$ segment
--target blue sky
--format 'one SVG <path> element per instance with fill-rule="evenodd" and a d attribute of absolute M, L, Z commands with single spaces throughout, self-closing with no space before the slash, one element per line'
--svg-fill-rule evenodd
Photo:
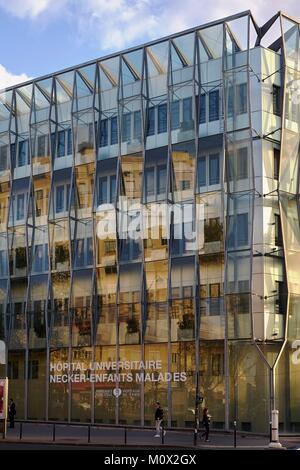
<path fill-rule="evenodd" d="M 0 0 L 0 41 L 1 45 L 0 64 L 0 88 L 86 61 L 106 54 L 178 31 L 241 11 L 251 9 L 257 21 L 260 25 L 280 9 L 296 17 L 300 17 L 300 0 L 257 0 L 254 4 L 248 0 L 214 0 L 210 2 L 206 0 Z"/>

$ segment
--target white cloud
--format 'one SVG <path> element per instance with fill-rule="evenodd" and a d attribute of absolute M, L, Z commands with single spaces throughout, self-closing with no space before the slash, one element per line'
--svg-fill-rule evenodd
<path fill-rule="evenodd" d="M 272 3 L 264 0 L 258 0 L 254 3 L 247 0 L 216 0 L 209 2 L 205 0 L 71 0 L 0 0 L 0 7 L 20 18 L 27 18 L 36 21 L 42 16 L 47 21 L 54 18 L 61 20 L 63 18 L 71 22 L 74 32 L 74 37 L 78 36 L 81 42 L 96 42 L 99 46 L 99 52 L 106 50 L 116 50 L 151 39 L 161 37 L 180 30 L 195 26 L 245 10 L 251 9 L 258 24 L 261 25 L 283 7 L 282 0 L 272 0 Z M 299 0 L 285 0 L 284 8 L 287 13 L 300 17 Z"/>
<path fill-rule="evenodd" d="M 1 90 L 19 83 L 24 82 L 30 79 L 25 73 L 23 73 L 19 75 L 15 75 L 9 72 L 4 66 L 0 64 L 0 88 Z"/>

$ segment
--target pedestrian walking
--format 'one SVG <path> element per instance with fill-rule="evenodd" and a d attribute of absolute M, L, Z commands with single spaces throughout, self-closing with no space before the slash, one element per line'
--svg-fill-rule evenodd
<path fill-rule="evenodd" d="M 9 401 L 8 415 L 10 424 L 9 428 L 14 428 L 14 421 L 16 413 L 16 406 L 12 398 Z"/>
<path fill-rule="evenodd" d="M 155 415 L 155 423 L 156 433 L 154 437 L 160 437 L 160 431 L 163 431 L 164 435 L 167 433 L 165 432 L 167 431 L 163 430 L 163 423 L 164 413 L 162 408 L 160 404 L 161 403 L 157 401 L 155 405 L 156 406 Z"/>
<path fill-rule="evenodd" d="M 205 408 L 203 410 L 203 415 L 202 422 L 204 426 L 205 430 L 200 437 L 200 441 L 205 435 L 205 442 L 210 442 L 209 439 L 209 430 L 211 417 L 208 412 L 208 410 L 209 409 Z"/>

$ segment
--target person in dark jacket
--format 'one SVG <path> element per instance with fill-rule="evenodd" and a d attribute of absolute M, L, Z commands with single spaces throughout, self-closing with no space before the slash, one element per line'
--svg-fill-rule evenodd
<path fill-rule="evenodd" d="M 14 428 L 14 421 L 16 413 L 16 407 L 14 402 L 12 398 L 11 398 L 9 402 L 8 415 L 10 424 L 10 428 Z"/>
<path fill-rule="evenodd" d="M 203 416 L 202 420 L 205 430 L 200 437 L 201 440 L 205 435 L 205 442 L 209 442 L 209 434 L 210 418 L 211 418 L 209 414 L 208 415 L 208 410 L 209 409 L 205 408 L 203 410 Z"/>
<path fill-rule="evenodd" d="M 164 413 L 159 402 L 157 400 L 156 404 L 155 417 L 155 421 L 156 433 L 154 437 L 160 437 L 160 430 L 162 430 L 162 425 Z M 163 431 L 165 436 L 166 432 L 166 431 Z"/>

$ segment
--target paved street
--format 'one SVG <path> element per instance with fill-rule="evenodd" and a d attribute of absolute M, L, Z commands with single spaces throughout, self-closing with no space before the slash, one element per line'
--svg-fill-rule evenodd
<path fill-rule="evenodd" d="M 52 448 L 62 448 L 66 446 L 85 448 L 89 449 L 99 447 L 103 448 L 118 447 L 152 448 L 161 446 L 179 448 L 194 448 L 194 441 L 193 430 L 181 431 L 167 431 L 163 445 L 160 437 L 155 439 L 153 430 L 145 429 L 135 429 L 127 428 L 126 433 L 124 428 L 96 427 L 91 426 L 90 431 L 90 443 L 88 443 L 88 426 L 81 426 L 58 424 L 55 425 L 55 442 L 53 442 L 53 425 L 49 424 L 27 423 L 22 425 L 22 438 L 20 441 L 20 424 L 16 423 L 15 429 L 8 429 L 6 440 L 1 442 L 1 449 L 4 446 L 16 445 L 29 448 L 36 448 L 42 444 Z M 201 449 L 234 449 L 234 443 L 233 434 L 217 433 L 212 433 L 210 437 L 210 443 L 205 443 L 198 438 L 197 447 Z M 237 434 L 237 449 L 263 449 L 267 448 L 269 441 L 268 437 Z M 300 447 L 300 436 L 296 437 L 281 437 L 280 440 L 283 446 L 289 449 Z"/>

